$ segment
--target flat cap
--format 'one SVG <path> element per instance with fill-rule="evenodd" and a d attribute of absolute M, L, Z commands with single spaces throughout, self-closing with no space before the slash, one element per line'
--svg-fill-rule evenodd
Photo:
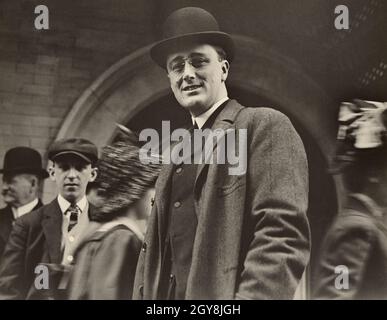
<path fill-rule="evenodd" d="M 80 138 L 68 138 L 64 139 L 58 140 L 53 143 L 49 149 L 48 156 L 50 160 L 54 161 L 57 157 L 65 155 L 74 155 L 79 157 L 83 159 L 89 163 L 95 163 L 98 159 L 98 150 L 96 146 L 90 141 L 86 139 Z"/>

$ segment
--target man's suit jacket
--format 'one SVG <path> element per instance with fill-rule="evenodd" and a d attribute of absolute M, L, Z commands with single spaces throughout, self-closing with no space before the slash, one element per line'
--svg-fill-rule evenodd
<path fill-rule="evenodd" d="M 35 283 L 36 276 L 40 273 L 35 273 L 35 269 L 40 263 L 60 264 L 62 257 L 61 249 L 62 229 L 62 213 L 57 198 L 50 203 L 37 210 L 23 216 L 16 220 L 3 255 L 3 259 L 0 269 L 0 300 L 5 299 L 40 299 L 51 298 L 52 292 L 44 289 L 36 290 Z M 91 204 L 88 210 L 92 210 Z"/>
<path fill-rule="evenodd" d="M 14 218 L 11 206 L 8 205 L 0 210 L 0 263 L 1 261 L 1 256 L 4 250 L 10 234 L 12 229 L 12 225 L 14 221 Z M 39 208 L 43 205 L 41 201 L 39 200 L 38 204 L 34 207 L 32 211 L 33 211 Z"/>
<path fill-rule="evenodd" d="M 228 171 L 229 165 L 199 164 L 197 170 L 194 191 L 195 210 L 197 215 L 197 226 L 192 255 L 192 261 L 187 284 L 185 299 L 291 299 L 308 262 L 310 253 L 310 232 L 306 214 L 308 198 L 308 167 L 304 148 L 300 138 L 286 116 L 279 112 L 268 108 L 246 108 L 231 99 L 217 117 L 211 129 L 247 129 L 247 169 L 244 175 L 230 175 Z M 156 185 L 156 193 L 155 202 L 137 267 L 133 299 L 157 299 L 166 231 L 169 194 L 173 165 L 166 165 L 162 170 Z"/>

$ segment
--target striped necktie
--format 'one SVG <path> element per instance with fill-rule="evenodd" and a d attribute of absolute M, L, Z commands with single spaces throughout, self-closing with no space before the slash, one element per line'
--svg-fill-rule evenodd
<path fill-rule="evenodd" d="M 67 211 L 69 214 L 69 220 L 68 231 L 69 233 L 76 224 L 77 224 L 78 220 L 78 215 L 80 210 L 77 205 L 71 205 Z"/>

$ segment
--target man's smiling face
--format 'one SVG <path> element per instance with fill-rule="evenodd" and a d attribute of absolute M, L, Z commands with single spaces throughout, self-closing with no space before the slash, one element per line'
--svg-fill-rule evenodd
<path fill-rule="evenodd" d="M 227 92 L 225 86 L 225 81 L 227 78 L 229 67 L 229 63 L 225 60 L 221 59 L 215 47 L 205 44 L 203 45 L 193 45 L 183 50 L 175 52 L 167 56 L 167 70 L 171 88 L 176 98 L 180 105 L 188 110 L 194 116 L 200 115 L 213 106 L 219 100 L 227 96 Z"/>

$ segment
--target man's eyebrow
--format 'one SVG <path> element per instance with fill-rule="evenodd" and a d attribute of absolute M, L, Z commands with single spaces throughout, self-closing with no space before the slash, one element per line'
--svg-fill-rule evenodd
<path fill-rule="evenodd" d="M 192 57 L 206 57 L 206 55 L 202 53 L 198 52 L 194 52 L 189 55 L 190 59 Z"/>
<path fill-rule="evenodd" d="M 168 64 L 169 66 L 174 63 L 180 62 L 180 61 L 184 60 L 184 57 L 182 56 L 177 56 L 173 58 Z M 192 52 L 194 53 L 190 53 L 188 57 L 189 58 L 202 57 L 206 57 L 206 55 L 202 53 L 198 52 Z"/>
<path fill-rule="evenodd" d="M 183 58 L 182 56 L 177 56 L 173 58 L 168 64 L 169 65 L 174 64 L 172 63 L 178 62 L 184 59 Z"/>

